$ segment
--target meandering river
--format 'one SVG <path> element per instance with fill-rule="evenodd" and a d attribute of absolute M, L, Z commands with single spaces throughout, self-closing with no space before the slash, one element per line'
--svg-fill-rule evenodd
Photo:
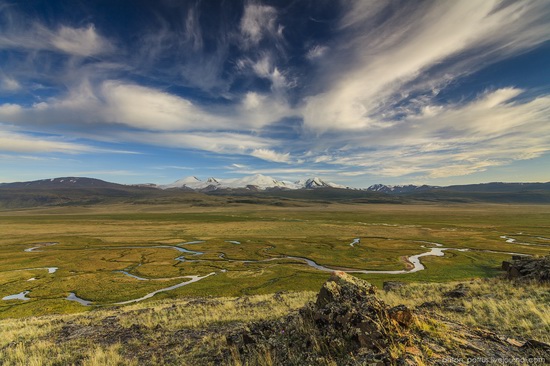
<path fill-rule="evenodd" d="M 333 267 L 319 264 L 310 258 L 295 256 L 282 256 L 256 260 L 237 260 L 226 258 L 225 252 L 218 255 L 223 262 L 252 263 L 260 263 L 289 260 L 298 261 L 319 271 L 331 272 L 336 270 L 351 273 L 374 274 L 385 274 L 396 275 L 413 273 L 427 269 L 422 263 L 421 258 L 432 256 L 440 257 L 445 255 L 445 251 L 453 250 L 463 252 L 472 250 L 477 251 L 515 255 L 526 255 L 521 253 L 501 252 L 496 251 L 445 247 L 441 243 L 425 241 L 412 240 L 410 241 L 434 246 L 428 248 L 424 245 L 420 246 L 428 251 L 406 257 L 406 261 L 410 264 L 411 268 L 399 270 L 375 270 Z M 180 279 L 186 279 L 186 281 L 167 287 L 156 290 L 138 298 L 104 305 L 121 305 L 138 302 L 152 297 L 159 293 L 173 290 L 196 282 L 216 274 L 216 271 L 205 275 L 190 275 L 167 278 L 147 278 L 139 276 L 130 272 L 131 269 L 113 271 L 140 281 L 162 281 Z M 197 240 L 181 243 L 180 246 L 170 245 L 139 246 L 123 247 L 110 247 L 102 248 L 107 250 L 118 249 L 141 249 L 156 248 L 171 249 L 192 256 L 202 256 L 204 252 L 191 250 L 181 247 L 181 245 L 201 244 L 206 241 Z M 81 298 L 71 291 L 65 300 L 75 301 L 85 306 L 100 305 Z M 5 296 L 1 300 L 31 300 L 27 295 L 31 292 L 27 290 L 16 294 Z M 23 251 L 28 252 L 37 252 L 39 248 L 57 244 L 57 242 L 43 242 Z M 508 243 L 527 245 L 545 246 L 547 245 L 520 242 L 508 236 L 499 236 Z M 38 270 L 48 270 L 48 274 L 54 274 L 59 267 L 40 267 L 15 270 L 15 271 Z M 173 260 L 184 262 L 213 261 L 206 259 L 198 259 L 188 260 L 185 255 L 180 255 Z M 355 238 L 349 245 L 354 247 L 361 242 L 361 238 Z M 227 240 L 226 242 L 238 245 L 242 243 L 234 240 Z M 222 268 L 221 273 L 228 272 Z M 132 267 L 137 268 L 142 264 Z M 29 281 L 36 279 L 32 277 Z M 542 237 L 539 239 L 548 239 Z"/>

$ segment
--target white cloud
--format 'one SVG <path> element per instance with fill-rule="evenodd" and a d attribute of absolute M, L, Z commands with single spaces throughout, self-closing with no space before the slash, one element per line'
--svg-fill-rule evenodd
<path fill-rule="evenodd" d="M 223 154 L 228 154 L 249 155 L 252 150 L 270 147 L 274 142 L 271 140 L 242 133 L 218 132 L 150 132 L 121 132 L 117 134 L 119 140 L 143 143 L 160 146 L 189 149 L 195 149 Z"/>
<path fill-rule="evenodd" d="M 254 92 L 247 92 L 238 108 L 238 115 L 241 121 L 246 121 L 246 124 L 258 128 L 277 121 L 285 117 L 295 116 L 298 112 L 289 107 L 286 102 L 272 95 L 261 94 Z"/>
<path fill-rule="evenodd" d="M 121 140 L 184 149 L 194 149 L 221 154 L 253 156 L 266 161 L 288 163 L 292 160 L 289 153 L 281 153 L 271 150 L 270 147 L 276 145 L 276 141 L 247 134 L 241 133 L 217 132 L 195 132 L 191 133 L 177 132 L 122 132 L 117 135 Z"/>
<path fill-rule="evenodd" d="M 0 151 L 22 153 L 51 153 L 53 152 L 74 154 L 95 151 L 96 149 L 86 145 L 62 141 L 52 138 L 42 138 L 34 137 L 19 133 L 0 131 Z"/>
<path fill-rule="evenodd" d="M 203 45 L 203 40 L 199 20 L 199 12 L 197 6 L 190 8 L 188 12 L 187 17 L 185 21 L 185 42 L 190 43 L 192 47 L 192 49 L 196 51 L 202 49 Z"/>
<path fill-rule="evenodd" d="M 51 44 L 57 49 L 69 54 L 81 56 L 92 56 L 112 51 L 114 46 L 96 32 L 94 25 L 90 25 L 82 28 L 74 28 L 66 26 L 62 26 L 55 32 L 50 34 L 49 36 Z"/>
<path fill-rule="evenodd" d="M 21 106 L 16 104 L 6 103 L 7 104 L 0 105 L 0 116 L 14 116 L 20 113 L 23 109 Z"/>
<path fill-rule="evenodd" d="M 279 37 L 282 33 L 282 29 L 277 24 L 277 10 L 270 6 L 251 4 L 247 4 L 244 9 L 244 13 L 240 23 L 240 29 L 244 46 L 247 47 L 256 46 L 265 36 L 274 37 Z"/>
<path fill-rule="evenodd" d="M 305 174 L 316 176 L 321 175 L 327 175 L 332 174 L 345 175 L 338 170 L 332 169 L 320 169 L 310 168 L 303 166 L 305 167 L 291 168 L 268 168 L 260 169 L 252 167 L 228 167 L 235 173 L 244 174 L 248 175 L 253 174 L 267 174 L 280 176 L 284 175 L 288 176 L 292 176 L 300 178 L 304 178 Z"/>
<path fill-rule="evenodd" d="M 151 88 L 136 85 L 110 81 L 103 84 L 101 90 L 105 103 L 104 117 L 106 122 L 115 122 L 142 129 L 163 130 L 209 129 L 222 126 L 227 123 L 227 119 L 208 112 L 194 105 L 191 101 Z"/>
<path fill-rule="evenodd" d="M 306 55 L 306 58 L 310 60 L 314 60 L 320 58 L 326 54 L 326 53 L 329 49 L 329 47 L 320 45 L 315 45 L 309 49 Z"/>
<path fill-rule="evenodd" d="M 271 96 L 250 92 L 244 96 L 242 102 L 235 107 L 213 107 L 206 109 L 186 99 L 157 89 L 116 81 L 106 81 L 96 87 L 86 81 L 71 90 L 66 96 L 55 98 L 26 107 L 15 104 L 5 104 L 0 106 L 0 116 L 4 122 L 24 124 L 28 126 L 43 124 L 53 127 L 70 125 L 74 128 L 84 128 L 86 124 L 120 124 L 142 130 L 175 131 L 206 130 L 218 129 L 229 130 L 254 130 L 283 118 L 295 114 L 284 101 Z"/>
<path fill-rule="evenodd" d="M 441 83 L 448 83 L 450 75 L 458 75 L 474 70 L 481 65 L 521 52 L 550 39 L 550 29 L 545 21 L 550 15 L 550 11 L 544 1 L 506 3 L 488 0 L 481 3 L 477 1 L 437 2 L 404 6 L 374 29 L 368 28 L 374 23 L 367 21 L 378 17 L 382 2 L 373 3 L 355 2 L 342 22 L 342 33 L 346 40 L 331 54 L 332 58 L 319 81 L 324 87 L 324 92 L 307 98 L 304 110 L 305 125 L 309 128 L 318 130 L 377 129 L 385 126 L 381 122 L 383 114 L 392 110 L 398 102 L 405 101 L 411 91 L 428 86 L 422 79 L 429 69 L 456 55 L 467 52 L 475 54 L 456 62 L 449 62 L 444 71 L 432 76 L 431 89 L 419 92 L 431 92 L 437 89 L 438 77 Z"/>
<path fill-rule="evenodd" d="M 252 64 L 252 68 L 253 70 L 256 74 L 257 75 L 261 77 L 267 78 L 271 75 L 273 67 L 272 68 L 272 63 L 270 58 L 268 55 L 264 54 L 258 61 Z"/>
<path fill-rule="evenodd" d="M 275 65 L 274 57 L 269 52 L 264 52 L 259 54 L 257 59 L 255 61 L 250 58 L 241 58 L 236 63 L 237 68 L 241 73 L 250 68 L 254 75 L 271 81 L 271 90 L 276 94 L 280 94 L 286 89 L 291 88 L 296 86 L 296 80 L 289 79 L 286 72 Z"/>
<path fill-rule="evenodd" d="M 550 151 L 550 96 L 544 96 L 526 101 L 520 101 L 513 99 L 522 95 L 520 89 L 504 88 L 484 93 L 468 103 L 455 105 L 437 105 L 429 106 L 430 113 L 420 112 L 387 129 L 376 131 L 356 131 L 348 133 L 340 133 L 338 138 L 324 139 L 324 144 L 332 144 L 332 154 L 323 153 L 307 156 L 313 162 L 331 164 L 347 170 L 359 169 L 370 174 L 391 177 L 398 177 L 412 174 L 433 178 L 466 175 L 486 170 L 490 167 L 502 166 L 517 160 L 523 160 L 538 157 Z"/>
<path fill-rule="evenodd" d="M 28 20 L 17 24 L 11 24 L 11 27 L 5 28 L 0 37 L 0 49 L 18 49 L 59 51 L 69 55 L 86 57 L 99 55 L 109 53 L 115 50 L 114 45 L 96 31 L 95 26 L 91 24 L 85 27 L 77 28 L 64 25 L 59 26 L 58 30 L 53 30 L 39 23 Z"/>
<path fill-rule="evenodd" d="M 284 163 L 290 163 L 290 154 L 288 153 L 279 153 L 269 149 L 256 149 L 252 151 L 250 155 L 251 155 L 260 159 L 273 162 Z"/>
<path fill-rule="evenodd" d="M 20 84 L 16 79 L 6 76 L 2 77 L 0 75 L 0 88 L 1 90 L 12 91 L 16 91 L 21 89 L 21 85 Z"/>

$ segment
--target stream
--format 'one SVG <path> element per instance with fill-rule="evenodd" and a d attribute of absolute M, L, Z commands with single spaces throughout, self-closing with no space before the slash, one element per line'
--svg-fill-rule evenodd
<path fill-rule="evenodd" d="M 24 301 L 29 300 L 31 299 L 25 296 L 31 292 L 29 291 L 24 291 L 22 292 L 17 294 L 11 295 L 6 296 L 1 299 L 4 300 L 22 300 Z"/>
<path fill-rule="evenodd" d="M 525 254 L 472 249 L 448 248 L 440 243 L 426 241 L 410 240 L 414 242 L 426 244 L 435 246 L 427 248 L 424 244 L 420 247 L 428 250 L 405 258 L 413 268 L 400 270 L 370 270 L 332 267 L 321 265 L 310 258 L 294 256 L 284 256 L 255 260 L 235 260 L 226 258 L 225 252 L 217 256 L 225 262 L 250 263 L 261 263 L 285 260 L 292 260 L 301 262 L 317 270 L 326 272 L 341 271 L 349 273 L 398 275 L 418 272 L 427 269 L 422 263 L 421 258 L 429 256 L 441 257 L 445 255 L 445 251 L 454 250 L 461 252 L 474 251 L 514 255 L 525 255 Z M 196 282 L 216 274 L 213 272 L 203 276 L 191 275 L 168 278 L 146 278 L 130 273 L 130 269 L 113 271 L 140 281 L 160 281 L 180 279 L 187 279 L 186 281 L 167 287 L 156 290 L 138 298 L 119 302 L 107 305 L 124 305 L 149 299 L 159 293 L 170 291 Z M 190 250 L 179 246 L 169 245 L 156 245 L 154 246 L 110 247 L 103 249 L 135 249 L 158 248 L 172 249 L 192 256 L 199 256 L 205 254 L 204 252 Z M 95 306 L 92 301 L 79 298 L 73 291 L 65 299 L 69 301 L 74 301 L 84 306 Z M 1 300 L 31 300 L 26 296 L 31 291 L 24 291 L 17 294 L 5 296 Z M 53 242 L 45 242 L 24 250 L 26 252 L 35 252 L 40 248 L 57 244 Z M 501 239 L 505 239 L 507 243 L 528 245 L 547 246 L 542 244 L 522 243 L 502 234 Z M 42 267 L 38 268 L 23 269 L 15 271 L 34 270 L 48 270 L 49 275 L 55 273 L 59 267 Z M 213 260 L 204 260 L 198 259 L 192 260 L 186 259 L 183 254 L 173 259 L 182 262 L 196 262 L 201 261 L 210 262 Z M 178 244 L 181 245 L 199 244 L 206 242 L 198 240 Z M 353 247 L 361 242 L 361 238 L 355 238 L 349 245 Z M 240 245 L 240 241 L 228 240 L 224 242 Z M 222 269 L 222 273 L 227 272 L 226 268 Z M 32 278 L 27 281 L 35 280 Z"/>
<path fill-rule="evenodd" d="M 191 278 L 190 280 L 168 287 L 157 290 L 147 294 L 145 296 L 135 299 L 115 303 L 112 305 L 123 305 L 141 301 L 148 299 L 159 293 L 173 290 L 190 284 L 199 281 L 217 273 L 213 272 L 203 276 L 194 275 L 192 276 L 185 276 L 182 278 Z"/>

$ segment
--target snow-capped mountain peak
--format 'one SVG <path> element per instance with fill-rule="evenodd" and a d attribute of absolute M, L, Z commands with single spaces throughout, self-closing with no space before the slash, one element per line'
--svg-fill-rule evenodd
<path fill-rule="evenodd" d="M 185 187 L 193 189 L 199 189 L 203 188 L 204 182 L 201 181 L 201 180 L 194 176 L 190 176 L 178 180 L 172 183 L 166 185 L 162 185 L 159 187 L 163 189 L 174 188 L 185 188 Z"/>
<path fill-rule="evenodd" d="M 223 185 L 227 186 L 227 188 L 245 188 L 251 186 L 255 187 L 258 189 L 264 190 L 270 188 L 282 187 L 286 187 L 285 183 L 277 180 L 269 176 L 265 176 L 261 174 L 256 174 L 256 175 L 241 177 L 243 178 L 229 179 L 223 180 Z"/>
<path fill-rule="evenodd" d="M 206 181 L 202 181 L 196 177 L 187 177 L 159 187 L 164 189 L 173 188 L 184 188 L 196 190 L 229 189 L 248 189 L 252 188 L 260 190 L 272 189 L 276 188 L 283 189 L 303 189 L 326 188 L 347 188 L 347 187 L 324 181 L 318 177 L 311 178 L 306 180 L 293 183 L 288 181 L 282 181 L 260 174 L 248 176 L 239 178 L 225 179 L 210 177 Z"/>
<path fill-rule="evenodd" d="M 408 185 L 393 185 L 375 184 L 370 186 L 365 190 L 369 191 L 385 193 L 407 193 L 420 190 L 427 190 L 437 188 L 436 186 L 431 186 L 425 185 L 419 186 L 410 184 Z"/>
<path fill-rule="evenodd" d="M 333 183 L 329 182 L 327 182 L 318 177 L 314 177 L 314 178 L 307 179 L 303 184 L 303 188 L 309 189 L 322 188 L 347 188 L 347 187 Z"/>
<path fill-rule="evenodd" d="M 306 179 L 305 185 L 304 183 L 305 188 L 311 188 L 326 187 L 329 185 L 328 184 L 318 177 L 314 177 L 307 180 Z"/>

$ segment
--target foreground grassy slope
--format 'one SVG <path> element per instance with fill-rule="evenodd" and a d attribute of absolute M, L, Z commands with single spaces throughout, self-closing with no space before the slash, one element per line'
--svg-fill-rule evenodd
<path fill-rule="evenodd" d="M 81 314 L 44 316 L 15 320 L 0 320 L 0 360 L 5 365 L 95 365 L 99 364 L 158 365 L 166 364 L 193 365 L 239 364 L 240 360 L 228 341 L 228 335 L 237 332 L 246 332 L 251 322 L 281 318 L 315 299 L 315 292 L 288 293 L 248 296 L 237 298 L 192 298 L 175 300 L 165 299 L 118 308 L 104 308 Z M 404 304 L 417 309 L 418 314 L 426 314 L 426 319 L 420 317 L 413 328 L 423 332 L 445 347 L 454 347 L 448 336 L 448 320 L 491 329 L 502 335 L 520 340 L 533 339 L 549 342 L 550 322 L 549 287 L 536 284 L 516 284 L 496 279 L 465 282 L 471 292 L 464 298 L 452 300 L 452 306 L 445 305 L 445 292 L 455 287 L 457 283 L 424 283 L 412 284 L 390 292 L 378 291 L 378 296 L 390 305 Z M 428 309 L 419 306 L 427 301 L 433 302 L 437 305 Z M 269 363 L 269 353 L 257 358 Z M 391 352 L 407 352 L 397 345 Z M 456 312 L 457 305 L 465 307 L 465 312 Z"/>

